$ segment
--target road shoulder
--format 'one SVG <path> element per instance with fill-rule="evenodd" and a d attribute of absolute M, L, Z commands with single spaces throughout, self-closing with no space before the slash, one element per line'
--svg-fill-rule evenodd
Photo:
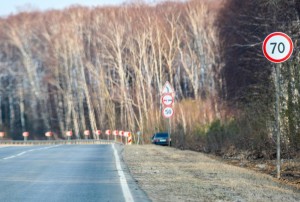
<path fill-rule="evenodd" d="M 134 201 L 139 202 L 146 202 L 150 201 L 148 196 L 146 192 L 143 190 L 140 187 L 132 176 L 127 165 L 124 161 L 124 145 L 122 144 L 114 144 L 114 147 L 117 152 L 118 152 L 119 158 L 121 158 L 120 165 L 126 179 L 127 183 L 128 186 Z"/>
<path fill-rule="evenodd" d="M 270 176 L 246 169 L 226 164 L 215 159 L 210 158 L 204 154 L 191 151 L 184 151 L 172 148 L 150 145 L 137 146 L 134 145 L 125 147 L 124 155 L 124 159 L 134 179 L 139 185 L 148 195 L 151 200 L 156 201 L 297 201 L 300 197 L 300 192 L 288 186 L 278 183 Z"/>

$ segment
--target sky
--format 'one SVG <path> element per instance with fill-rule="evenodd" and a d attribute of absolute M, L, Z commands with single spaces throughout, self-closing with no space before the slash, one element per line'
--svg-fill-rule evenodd
<path fill-rule="evenodd" d="M 128 0 L 6 0 L 1 2 L 0 7 L 0 16 L 4 17 L 9 15 L 18 13 L 19 11 L 26 10 L 29 8 L 41 10 L 56 9 L 62 9 L 71 5 L 78 4 L 87 6 L 116 5 L 121 4 L 125 2 L 128 2 Z"/>

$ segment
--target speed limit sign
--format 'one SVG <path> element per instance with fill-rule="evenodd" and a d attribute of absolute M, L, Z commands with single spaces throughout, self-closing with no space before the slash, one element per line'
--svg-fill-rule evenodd
<path fill-rule="evenodd" d="M 173 116 L 174 112 L 173 108 L 169 107 L 167 107 L 163 109 L 162 113 L 165 118 L 171 118 Z"/>
<path fill-rule="evenodd" d="M 269 34 L 265 39 L 262 48 L 263 49 L 263 53 L 268 60 L 274 63 L 280 63 L 285 61 L 288 60 L 291 55 L 293 51 L 293 43 L 290 37 L 284 33 L 280 32 L 276 32 Z"/>

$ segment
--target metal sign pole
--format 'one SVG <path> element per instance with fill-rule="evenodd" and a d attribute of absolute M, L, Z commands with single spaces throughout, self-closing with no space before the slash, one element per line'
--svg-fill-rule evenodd
<path fill-rule="evenodd" d="M 167 81 L 164 86 L 161 93 L 161 103 L 163 106 L 162 113 L 164 117 L 164 118 L 168 119 L 167 127 L 168 131 L 168 145 L 170 148 L 171 144 L 171 117 L 173 116 L 174 112 L 173 108 L 174 96 L 175 93 L 173 88 L 168 81 Z"/>
<path fill-rule="evenodd" d="M 275 84 L 276 95 L 275 110 L 275 131 L 277 138 L 277 177 L 279 180 L 281 173 L 280 175 L 281 163 L 280 154 L 281 150 L 280 145 L 281 142 L 280 137 L 281 136 L 280 131 L 280 75 L 280 71 L 281 65 L 280 63 L 284 62 L 289 59 L 293 52 L 293 42 L 291 38 L 286 34 L 281 32 L 273 32 L 266 37 L 263 42 L 262 48 L 264 56 L 270 61 L 274 63 L 277 63 L 274 68 L 275 70 L 275 80 L 274 78 Z M 274 21 L 275 23 L 275 19 L 274 17 Z"/>
<path fill-rule="evenodd" d="M 280 155 L 281 151 L 281 147 L 280 145 L 281 141 L 280 122 L 280 70 L 281 66 L 280 64 L 276 64 L 275 67 L 275 82 L 276 94 L 275 113 L 275 125 L 276 129 L 275 130 L 277 138 L 277 178 L 280 179 L 281 175 L 281 159 Z"/>
<path fill-rule="evenodd" d="M 139 130 L 137 133 L 138 138 L 137 136 L 137 145 L 141 144 L 140 143 L 140 138 L 141 132 Z"/>
<path fill-rule="evenodd" d="M 171 138 L 171 118 L 169 118 L 168 121 L 168 146 L 171 147 L 171 140 L 170 142 Z"/>

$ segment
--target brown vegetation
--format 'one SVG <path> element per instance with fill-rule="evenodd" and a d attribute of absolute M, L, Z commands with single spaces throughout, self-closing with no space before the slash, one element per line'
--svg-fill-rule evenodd
<path fill-rule="evenodd" d="M 142 146 L 129 146 L 125 147 L 124 155 L 124 159 L 128 166 L 131 173 L 139 185 L 148 195 L 152 201 L 232 201 L 262 201 L 266 202 L 271 201 L 298 201 L 300 196 L 299 188 L 287 186 L 268 175 L 259 173 L 243 168 L 226 164 L 217 160 L 211 158 L 204 154 L 191 151 L 184 151 L 172 148 L 148 145 Z"/>
<path fill-rule="evenodd" d="M 167 125 L 161 114 L 160 93 L 165 82 L 169 81 L 176 91 L 175 114 L 171 121 L 173 142 L 176 147 L 185 148 L 201 151 L 221 153 L 233 146 L 237 149 L 247 149 L 263 152 L 267 148 L 270 159 L 275 148 L 273 138 L 274 106 L 273 67 L 263 56 L 261 49 L 262 41 L 267 34 L 274 31 L 284 31 L 294 39 L 295 50 L 291 59 L 282 65 L 281 121 L 284 146 L 286 153 L 298 152 L 300 143 L 300 127 L 299 26 L 299 1 L 267 0 L 260 1 L 218 0 L 191 0 L 186 2 L 165 2 L 152 6 L 141 3 L 124 5 L 119 7 L 71 7 L 62 11 L 26 12 L 0 19 L 0 129 L 8 134 L 7 138 L 21 139 L 22 131 L 29 131 L 32 138 L 43 139 L 46 131 L 53 131 L 56 138 L 64 138 L 65 131 L 73 130 L 75 138 L 83 138 L 83 130 L 110 129 L 118 129 L 143 132 L 143 142 L 148 142 L 152 133 L 161 130 L 167 130 Z"/>
<path fill-rule="evenodd" d="M 133 131 L 153 132 L 154 126 L 161 126 L 162 118 L 160 111 L 160 92 L 163 85 L 168 79 L 176 90 L 176 97 L 179 102 L 185 98 L 191 97 L 195 100 L 208 99 L 216 97 L 218 92 L 218 77 L 220 65 L 216 52 L 218 48 L 218 36 L 213 24 L 216 12 L 208 10 L 205 2 L 192 1 L 188 3 L 163 3 L 153 7 L 142 4 L 136 4 L 120 7 L 102 7 L 91 9 L 83 7 L 71 7 L 63 11 L 49 11 L 44 13 L 34 12 L 25 12 L 1 20 L 1 81 L 2 85 L 1 98 L 1 126 L 11 138 L 18 139 L 22 131 L 29 130 L 38 138 L 46 131 L 52 130 L 60 137 L 68 130 L 73 130 L 76 137 L 80 137 L 84 129 L 125 129 Z"/>

